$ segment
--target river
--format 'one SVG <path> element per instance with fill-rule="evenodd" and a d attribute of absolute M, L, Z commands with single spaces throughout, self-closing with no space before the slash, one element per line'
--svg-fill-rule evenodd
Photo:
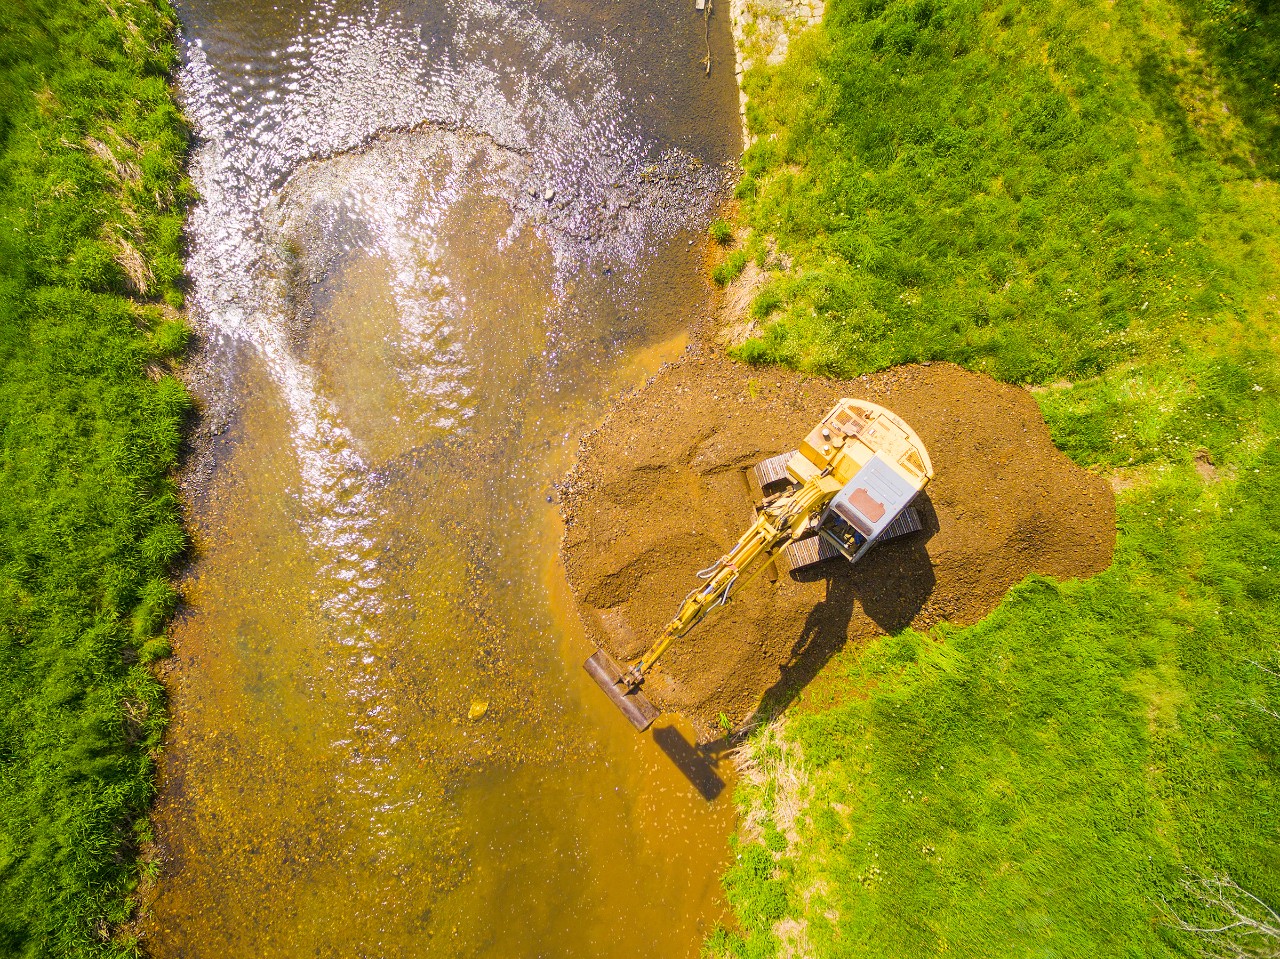
<path fill-rule="evenodd" d="M 455 0 L 374 4 L 180 0 L 184 53 L 179 92 L 197 138 L 190 173 L 201 198 L 189 221 L 190 313 L 201 345 L 191 377 L 204 414 L 184 485 L 194 546 L 167 674 L 173 713 L 154 814 L 163 874 L 138 923 L 147 951 L 161 957 L 692 956 L 724 911 L 718 888 L 734 817 L 727 789 L 710 775 L 692 783 L 650 736 L 637 737 L 580 670 L 588 652 L 560 567 L 554 485 L 609 398 L 682 349 L 688 325 L 711 308 L 701 260 L 707 223 L 726 194 L 739 146 L 737 103 L 725 14 L 708 22 L 686 2 Z"/>

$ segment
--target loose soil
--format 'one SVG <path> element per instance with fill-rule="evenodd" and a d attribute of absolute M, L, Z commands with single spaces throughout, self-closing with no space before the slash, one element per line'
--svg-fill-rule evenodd
<path fill-rule="evenodd" d="M 634 659 L 647 647 L 697 581 L 693 575 L 728 550 L 755 515 L 746 473 L 757 461 L 791 448 L 841 396 L 869 399 L 891 408 L 915 428 L 931 454 L 937 475 L 916 503 L 926 527 L 922 532 L 878 545 L 854 567 L 839 559 L 781 576 L 772 565 L 727 608 L 672 647 L 646 683 L 647 696 L 661 708 L 689 716 L 704 742 L 719 735 L 722 715 L 737 726 L 753 718 L 764 700 L 768 713 L 786 706 L 841 648 L 910 627 L 925 629 L 937 623 L 972 624 L 994 609 L 1009 588 L 1033 572 L 1061 579 L 1093 575 L 1109 566 L 1115 541 L 1115 497 L 1106 479 L 1078 468 L 1054 446 L 1037 404 L 1028 392 L 948 364 L 907 366 L 851 381 L 836 381 L 734 362 L 716 345 L 697 346 L 618 402 L 603 424 L 583 439 L 578 463 L 561 489 L 565 564 L 588 634 L 620 661 Z"/>

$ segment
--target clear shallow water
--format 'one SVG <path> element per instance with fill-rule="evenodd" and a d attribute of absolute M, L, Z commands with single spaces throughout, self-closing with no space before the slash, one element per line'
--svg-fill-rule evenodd
<path fill-rule="evenodd" d="M 191 220 L 192 316 L 207 346 L 203 397 L 218 434 L 212 476 L 192 498 L 197 555 L 175 637 L 174 722 L 156 815 L 166 872 L 141 927 L 155 956 L 470 956 L 691 955 L 720 910 L 716 889 L 732 818 L 726 791 L 707 801 L 648 738 L 636 738 L 579 671 L 586 652 L 556 557 L 559 532 L 549 494 L 607 395 L 682 345 L 677 333 L 706 306 L 699 245 L 737 145 L 736 101 L 724 24 L 712 20 L 713 78 L 702 77 L 703 23 L 684 3 L 544 5 L 466 0 L 425 4 L 245 5 L 213 0 L 181 5 L 188 50 L 180 90 L 199 139 L 191 170 L 202 199 Z"/>

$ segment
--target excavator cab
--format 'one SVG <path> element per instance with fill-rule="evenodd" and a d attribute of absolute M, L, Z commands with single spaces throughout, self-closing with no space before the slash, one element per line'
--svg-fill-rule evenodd
<path fill-rule="evenodd" d="M 796 451 L 766 460 L 752 469 L 753 486 L 772 481 L 776 495 L 781 463 L 785 463 L 785 476 L 793 488 L 833 459 L 839 461 L 838 477 L 846 481 L 807 533 L 782 548 L 776 561 L 780 571 L 793 572 L 839 556 L 852 563 L 857 561 L 875 544 L 922 530 L 922 520 L 910 504 L 933 476 L 932 463 L 921 440 L 907 424 L 886 408 L 864 401 L 844 399 L 818 424 Z"/>
<path fill-rule="evenodd" d="M 877 452 L 833 499 L 820 518 L 817 533 L 832 544 L 850 562 L 855 562 L 896 523 L 920 491 Z M 895 531 L 896 536 L 911 531 L 904 528 Z M 916 517 L 915 530 L 920 527 Z"/>

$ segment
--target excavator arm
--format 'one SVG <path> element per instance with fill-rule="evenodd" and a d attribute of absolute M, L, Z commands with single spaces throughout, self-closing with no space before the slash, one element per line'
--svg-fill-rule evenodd
<path fill-rule="evenodd" d="M 590 675 L 637 729 L 644 730 L 659 713 L 639 690 L 648 672 L 671 645 L 725 605 L 760 572 L 780 549 L 801 536 L 841 488 L 827 469 L 764 508 L 731 550 L 697 576 L 705 582 L 685 596 L 677 613 L 643 656 L 625 671 L 601 649 L 583 664 Z"/>
<path fill-rule="evenodd" d="M 690 592 L 683 601 L 679 610 L 647 652 L 622 676 L 621 681 L 633 689 L 643 683 L 645 675 L 672 643 L 686 635 L 709 615 L 728 604 L 735 592 L 745 587 L 762 571 L 777 551 L 804 533 L 810 521 L 821 512 L 840 487 L 826 471 L 814 477 L 797 489 L 766 507 L 730 551 L 711 566 L 695 574 L 705 583 Z"/>

